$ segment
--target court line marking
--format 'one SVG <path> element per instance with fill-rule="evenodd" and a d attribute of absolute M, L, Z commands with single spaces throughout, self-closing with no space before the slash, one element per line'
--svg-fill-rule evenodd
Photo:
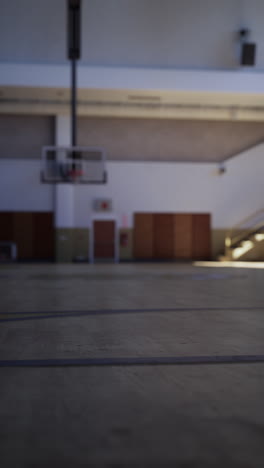
<path fill-rule="evenodd" d="M 4 318 L 0 318 L 0 322 L 22 321 L 29 320 L 34 320 L 52 318 L 79 317 L 77 316 L 116 315 L 154 313 L 190 312 L 229 311 L 239 311 L 264 310 L 264 306 L 262 307 L 252 307 L 240 307 L 216 308 L 212 307 L 196 308 L 170 308 L 126 309 L 103 309 L 83 311 L 66 311 L 56 312 L 52 311 L 50 312 L 46 311 L 38 312 L 16 312 L 8 313 L 0 312 L 0 316 L 7 316 Z M 17 315 L 23 315 L 23 317 L 17 317 Z"/>
<path fill-rule="evenodd" d="M 0 360 L 0 367 L 98 367 L 131 366 L 182 365 L 199 365 L 232 364 L 247 364 L 264 363 L 264 355 L 223 355 L 219 356 L 180 356 L 153 357 L 107 358 L 78 358 L 56 359 L 37 359 L 15 360 Z"/>

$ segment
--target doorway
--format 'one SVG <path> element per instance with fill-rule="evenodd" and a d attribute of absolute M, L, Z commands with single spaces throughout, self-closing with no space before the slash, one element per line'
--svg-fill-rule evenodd
<path fill-rule="evenodd" d="M 118 238 L 117 233 L 116 220 L 112 219 L 97 219 L 93 220 L 91 233 L 90 250 L 90 262 L 118 262 Z"/>

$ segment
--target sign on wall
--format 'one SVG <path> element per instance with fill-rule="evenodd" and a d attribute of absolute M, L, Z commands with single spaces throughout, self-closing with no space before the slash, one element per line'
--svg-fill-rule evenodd
<path fill-rule="evenodd" d="M 97 212 L 111 212 L 113 208 L 112 200 L 110 199 L 102 198 L 99 199 L 94 199 L 93 202 L 93 210 Z"/>

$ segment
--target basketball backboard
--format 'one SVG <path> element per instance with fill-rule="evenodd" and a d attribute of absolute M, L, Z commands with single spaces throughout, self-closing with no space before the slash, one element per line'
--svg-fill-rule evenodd
<path fill-rule="evenodd" d="M 42 182 L 51 183 L 78 183 L 95 184 L 106 183 L 106 157 L 103 149 L 95 147 L 84 147 L 78 146 L 74 147 L 50 146 L 46 146 L 42 148 L 42 159 L 41 178 Z"/>

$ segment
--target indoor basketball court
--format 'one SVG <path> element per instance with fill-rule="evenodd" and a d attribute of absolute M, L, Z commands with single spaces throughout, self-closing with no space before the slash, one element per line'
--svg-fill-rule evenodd
<path fill-rule="evenodd" d="M 66 467 L 75 466 L 197 466 L 220 467 L 231 462 L 231 466 L 261 466 L 263 453 L 262 421 L 263 377 L 263 268 L 198 267 L 187 264 L 142 264 L 110 265 L 1 265 L 0 365 L 1 381 L 0 393 L 1 431 L 1 459 L 4 466 L 45 466 L 52 460 Z"/>
<path fill-rule="evenodd" d="M 263 468 L 264 316 L 264 214 L 263 201 L 264 101 L 263 2 L 246 0 L 198 1 L 190 0 L 57 0 L 35 1 L 2 0 L 0 20 L 0 461 L 1 468 L 58 467 L 102 467 Z"/>

